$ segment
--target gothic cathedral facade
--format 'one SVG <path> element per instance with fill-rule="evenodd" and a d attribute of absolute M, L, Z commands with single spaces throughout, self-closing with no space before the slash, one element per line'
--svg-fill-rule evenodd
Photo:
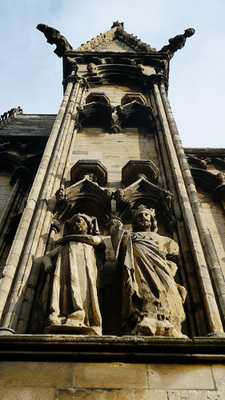
<path fill-rule="evenodd" d="M 19 106 L 0 116 L 0 307 L 1 399 L 54 399 L 158 399 L 162 400 L 207 399 L 224 399 L 225 353 L 225 149 L 183 149 L 168 97 L 170 60 L 194 33 L 192 27 L 174 37 L 158 51 L 125 31 L 123 23 L 116 21 L 109 30 L 75 49 L 59 31 L 41 23 L 37 26 L 63 62 L 63 99 L 57 115 L 25 115 Z"/>

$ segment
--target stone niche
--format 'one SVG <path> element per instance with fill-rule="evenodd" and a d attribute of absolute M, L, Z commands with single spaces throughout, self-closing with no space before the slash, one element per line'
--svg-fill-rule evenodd
<path fill-rule="evenodd" d="M 159 170 L 152 160 L 130 160 L 125 164 L 120 172 L 121 179 L 119 187 L 108 187 L 107 169 L 99 160 L 78 160 L 71 169 L 71 178 L 69 187 L 61 187 L 56 193 L 53 222 L 50 233 L 48 249 L 44 256 L 34 260 L 33 270 L 41 270 L 36 276 L 36 287 L 29 332 L 34 333 L 91 335 L 129 335 L 183 337 L 181 325 L 185 318 L 183 306 L 186 295 L 186 289 L 175 281 L 175 276 L 178 266 L 176 260 L 179 252 L 177 243 L 170 237 L 158 234 L 158 223 L 166 225 L 171 236 L 174 223 L 171 193 L 161 187 Z"/>

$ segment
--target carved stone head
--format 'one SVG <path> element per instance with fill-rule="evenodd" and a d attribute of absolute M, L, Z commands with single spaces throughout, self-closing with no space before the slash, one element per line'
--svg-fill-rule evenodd
<path fill-rule="evenodd" d="M 67 223 L 67 233 L 72 234 L 97 234 L 99 233 L 98 229 L 97 220 L 95 217 L 91 217 L 85 214 L 81 213 L 76 213 Z"/>
<path fill-rule="evenodd" d="M 62 184 L 59 189 L 56 191 L 55 196 L 57 201 L 60 201 L 65 199 L 65 192 L 64 187 Z"/>
<path fill-rule="evenodd" d="M 225 173 L 223 172 L 219 172 L 216 176 L 217 180 L 219 185 L 225 184 Z"/>
<path fill-rule="evenodd" d="M 133 227 L 135 231 L 150 231 L 157 232 L 158 228 L 157 225 L 157 221 L 155 217 L 155 209 L 151 208 L 148 208 L 144 205 L 140 205 L 134 210 L 133 215 Z"/>
<path fill-rule="evenodd" d="M 189 28 L 184 31 L 184 36 L 186 37 L 190 37 L 194 35 L 195 31 L 195 29 L 193 28 Z"/>

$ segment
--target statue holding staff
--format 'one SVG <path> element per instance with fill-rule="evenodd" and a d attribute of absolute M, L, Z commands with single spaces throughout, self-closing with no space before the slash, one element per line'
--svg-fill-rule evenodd
<path fill-rule="evenodd" d="M 172 261 L 168 259 L 172 256 L 177 256 L 179 251 L 177 243 L 173 239 L 157 234 L 157 223 L 154 209 L 149 209 L 142 204 L 133 211 L 133 232 L 122 229 L 122 222 L 117 219 L 112 220 L 111 233 L 112 242 L 116 255 L 117 264 L 121 271 L 122 301 L 122 334 L 128 334 L 150 336 L 169 336 L 176 337 L 183 336 L 181 330 L 181 324 L 185 317 L 183 305 L 186 295 L 186 289 L 175 282 L 174 277 L 178 266 Z"/>

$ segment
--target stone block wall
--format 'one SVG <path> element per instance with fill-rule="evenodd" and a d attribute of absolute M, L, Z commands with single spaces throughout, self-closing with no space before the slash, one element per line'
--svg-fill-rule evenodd
<path fill-rule="evenodd" d="M 116 85 L 118 86 L 104 85 L 100 85 L 102 86 L 97 86 L 92 89 L 91 91 L 93 91 L 95 93 L 104 93 L 109 99 L 112 106 L 116 106 L 121 104 L 121 100 L 124 95 L 129 92 L 140 92 L 140 88 L 137 86 L 138 87 L 133 86 L 133 87 L 122 86 Z M 89 93 L 86 94 L 89 95 Z"/>
<path fill-rule="evenodd" d="M 107 133 L 103 132 L 98 128 L 89 128 L 82 132 L 78 133 L 73 151 L 72 164 L 73 166 L 78 160 L 87 159 L 93 159 L 101 161 L 107 169 L 109 183 L 113 183 L 120 182 L 121 178 L 121 171 L 124 165 L 130 160 L 149 159 L 158 165 L 157 155 L 155 147 L 154 137 L 149 133 L 143 131 L 141 132 L 134 128 L 126 129 L 126 131 L 122 133 Z"/>
<path fill-rule="evenodd" d="M 126 400 L 223 400 L 225 396 L 225 365 L 219 364 L 212 365 L 206 364 L 189 365 L 163 364 L 134 364 L 113 362 L 109 363 L 87 363 L 57 362 L 53 363 L 47 362 L 2 362 L 0 366 L 0 400 Z"/>
<path fill-rule="evenodd" d="M 85 129 L 78 133 L 76 139 L 72 153 L 71 168 L 78 160 L 87 159 L 93 159 L 101 161 L 107 169 L 108 172 L 109 182 L 114 185 L 121 180 L 121 168 L 130 160 L 151 160 L 158 166 L 159 162 L 153 133 L 147 129 L 135 127 L 122 129 L 122 132 L 118 133 L 114 133 L 106 132 L 102 127 L 90 127 Z M 87 95 L 88 96 L 91 92 L 96 93 L 102 93 L 110 99 L 110 103 L 113 107 L 121 105 L 121 101 L 124 95 L 127 93 L 135 92 L 140 93 L 140 87 L 131 86 L 133 87 L 102 85 L 93 88 Z"/>

